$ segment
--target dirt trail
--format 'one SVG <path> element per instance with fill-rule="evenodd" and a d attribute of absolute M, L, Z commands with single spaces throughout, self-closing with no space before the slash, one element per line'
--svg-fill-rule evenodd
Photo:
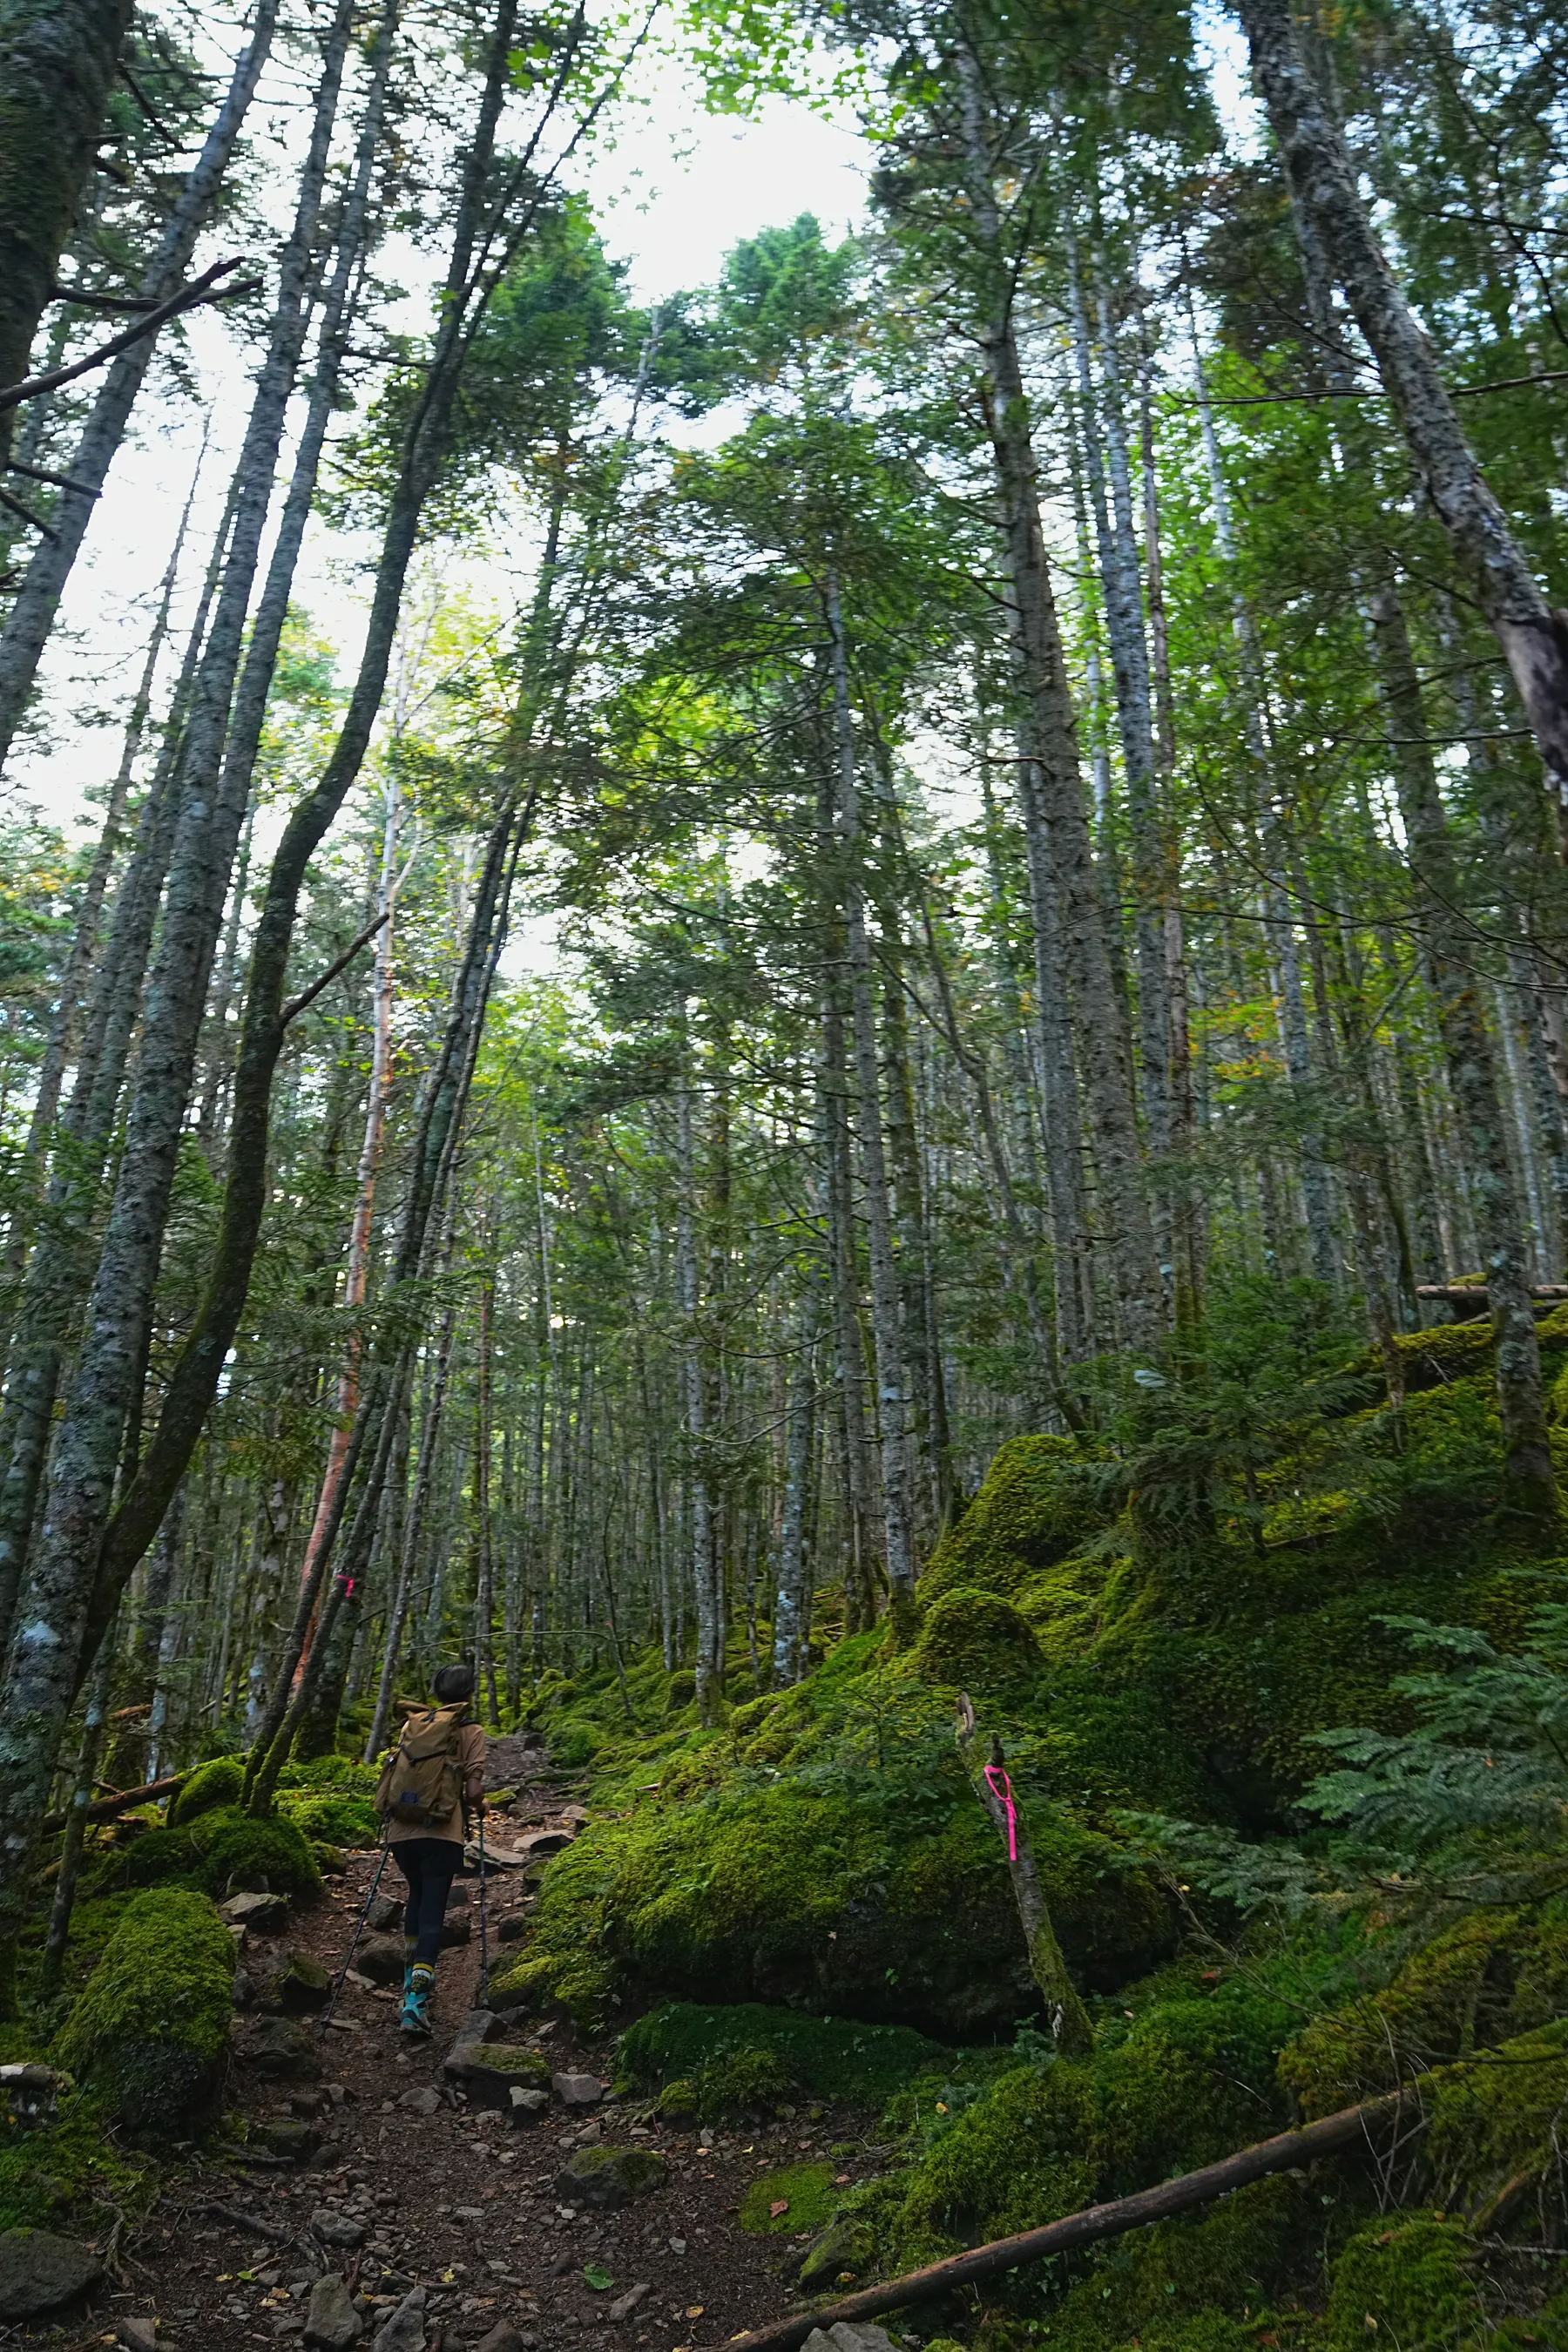
<path fill-rule="evenodd" d="M 97 2301 L 91 2324 L 64 2339 L 74 2347 L 111 2342 L 119 2316 L 157 2316 L 157 2346 L 207 2352 L 302 2343 L 311 2275 L 333 2268 L 369 2305 L 361 2311 L 363 2352 L 413 2284 L 427 2288 L 426 2352 L 458 2352 L 506 2321 L 538 2352 L 586 2342 L 616 2352 L 714 2347 L 791 2307 L 781 2271 L 792 2241 L 742 2231 L 735 2217 L 742 2196 L 764 2169 L 834 2155 L 841 2175 L 861 2178 L 870 2161 L 839 2151 L 864 2119 L 815 2107 L 752 2127 L 705 2136 L 668 2130 L 630 2105 L 607 2100 L 591 2114 L 553 2105 L 537 2119 L 472 2111 L 444 2082 L 441 2063 L 479 1994 L 479 1937 L 478 1876 L 458 1883 L 453 1919 L 467 1888 L 470 1941 L 442 1955 L 432 2044 L 408 2047 L 398 2031 L 399 1995 L 349 1982 L 325 2034 L 310 2017 L 298 2021 L 321 2053 L 320 2084 L 266 2080 L 244 2056 L 257 2027 L 239 2021 L 230 2100 L 255 2125 L 306 2116 L 322 2142 L 309 2163 L 245 2164 L 212 2157 L 176 2174 L 119 2252 L 125 2289 Z M 354 1854 L 321 1905 L 291 1917 L 277 1936 L 247 1937 L 241 1967 L 263 1981 L 291 1949 L 339 1965 L 376 1868 L 375 1854 Z M 668 2168 L 663 2185 L 618 2213 L 574 2210 L 556 2179 L 576 2147 L 596 2143 L 658 2150 Z M 612 2074 L 609 2047 L 582 2042 L 563 2017 L 532 2019 L 525 2039 L 549 2051 L 559 2071 Z M 557 1825 L 573 1790 L 537 1784 L 490 1825 L 495 1844 Z M 532 1903 L 518 1871 L 489 1877 L 492 1970 L 501 1922 Z M 438 2085 L 444 2104 L 429 2116 L 399 2104 L 406 2092 Z M 498 1741 L 490 1785 L 519 1785 L 517 1759 Z M 648 2291 L 625 2318 L 611 2316 L 624 2294 L 644 2284 Z M 353 2244 L 322 2244 L 321 2215 Z M 247 2229 L 213 2207 L 252 2214 L 262 2227 Z M 584 2268 L 614 2283 L 596 2292 Z M 390 1864 L 382 1887 L 402 1888 Z M 42 2329 L 23 2342 L 63 2339 Z"/>

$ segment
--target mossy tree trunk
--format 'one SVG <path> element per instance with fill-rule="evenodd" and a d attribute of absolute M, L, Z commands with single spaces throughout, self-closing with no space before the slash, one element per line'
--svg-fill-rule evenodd
<path fill-rule="evenodd" d="M 993 1735 L 987 1743 L 978 1729 L 974 1710 L 966 1694 L 959 1703 L 957 1742 L 977 1795 L 995 1824 L 1008 1851 L 1009 1868 L 1032 1972 L 1045 2003 L 1048 2027 L 1060 2055 L 1071 2058 L 1088 2056 L 1093 2048 L 1090 2021 L 1070 1978 L 1056 1936 L 1033 1853 L 1026 1818 L 1011 1790 L 1000 1740 Z"/>

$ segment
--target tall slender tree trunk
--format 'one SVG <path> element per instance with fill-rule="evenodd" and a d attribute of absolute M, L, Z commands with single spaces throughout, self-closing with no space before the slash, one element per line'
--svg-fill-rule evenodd
<path fill-rule="evenodd" d="M 1074 716 L 1041 521 L 1037 472 L 994 198 L 984 100 L 975 57 L 962 44 L 957 50 L 971 184 L 991 306 L 981 330 L 987 425 L 995 468 L 1013 637 L 1035 733 L 1030 748 L 1062 915 L 1065 965 L 1070 976 L 1083 1054 L 1084 1091 L 1100 1180 L 1100 1224 L 1126 1343 L 1139 1352 L 1156 1345 L 1161 1328 L 1161 1287 L 1131 1078 L 1126 1024 L 1116 992 L 1082 791 Z"/>
<path fill-rule="evenodd" d="M 865 1206 L 873 1343 L 877 1371 L 879 1449 L 891 1639 L 900 1647 L 914 1638 L 914 1567 L 908 1395 L 902 1339 L 899 1271 L 894 1244 L 893 1206 L 885 1145 L 872 959 L 866 919 L 864 850 L 855 730 L 849 695 L 847 653 L 837 580 L 830 573 L 825 593 L 830 648 L 837 845 L 841 861 L 840 889 L 849 990 L 860 1167 Z"/>
<path fill-rule="evenodd" d="M 141 338 L 110 363 L 66 471 L 76 488 L 62 495 L 52 524 L 53 537 L 40 541 L 0 634 L 0 769 L 4 764 L 26 709 L 59 600 L 156 348 L 155 336 Z M 140 284 L 139 298 L 151 305 L 162 304 L 178 289 L 202 229 L 209 218 L 269 51 L 278 16 L 278 0 L 258 0 L 249 38 L 237 58 L 227 91 L 170 215 L 163 239 Z M 36 23 L 54 14 L 52 0 L 22 0 Z M 16 380 L 0 357 L 0 383 Z M 0 431 L 0 457 L 5 454 L 5 435 Z"/>

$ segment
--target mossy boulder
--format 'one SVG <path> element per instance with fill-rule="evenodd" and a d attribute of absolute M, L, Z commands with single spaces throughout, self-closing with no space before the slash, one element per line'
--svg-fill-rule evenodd
<path fill-rule="evenodd" d="M 279 1792 L 278 1815 L 296 1828 L 308 1842 L 360 1850 L 377 1845 L 381 1832 L 381 1821 L 369 1799 L 351 1792 L 329 1790 Z"/>
<path fill-rule="evenodd" d="M 1028 1622 L 1006 1599 L 981 1588 L 959 1585 L 943 1591 L 926 1612 L 913 1657 L 923 1679 L 935 1685 L 991 1692 L 1029 1681 L 1037 1675 L 1042 1663 L 1039 1646 Z"/>
<path fill-rule="evenodd" d="M 1012 1597 L 1036 1574 L 1065 1559 L 1104 1522 L 1104 1510 L 1093 1498 L 1082 1450 L 1065 1438 L 1039 1433 L 1011 1439 L 997 1453 L 976 1496 L 960 1520 L 942 1537 L 918 1585 L 920 1601 L 928 1604 L 958 1587 Z"/>
<path fill-rule="evenodd" d="M 1370 2341 L 1438 2352 L 1488 2340 L 1491 2318 L 1475 2276 L 1473 2243 L 1460 2223 L 1436 2214 L 1416 2212 L 1378 2221 L 1353 2235 L 1334 2264 L 1327 2314 L 1327 2333 L 1331 2352 L 1360 2352 Z"/>
<path fill-rule="evenodd" d="M 232 2010 L 235 1941 L 209 1901 L 194 1893 L 155 1888 L 129 1906 L 71 2013 L 58 2044 L 63 2063 L 110 2104 L 126 2130 L 136 2136 L 182 2133 L 203 2127 L 216 2116 Z"/>
<path fill-rule="evenodd" d="M 584 2024 L 605 2020 L 613 1993 L 703 2001 L 745 1999 L 977 2038 L 1029 2012 L 1036 2001 L 1003 1850 L 948 1745 L 906 1800 L 863 1771 L 727 1790 L 682 1806 L 596 1824 L 550 1866 L 525 1957 L 492 1982 L 492 1998 L 510 2004 L 561 1999 Z M 1036 1850 L 1065 1953 L 1090 1986 L 1115 1985 L 1147 1970 L 1169 1948 L 1170 1924 L 1163 1904 L 1142 1874 L 1115 1868 L 1111 1842 L 1060 1817 L 1036 1822 Z"/>
<path fill-rule="evenodd" d="M 282 1892 L 295 1904 L 310 1904 L 321 1896 L 321 1874 L 305 1837 L 294 1823 L 280 1817 L 258 1821 L 234 1806 L 205 1813 L 192 1828 L 205 1887 L 216 1896 L 241 1891 Z"/>
<path fill-rule="evenodd" d="M 1291 2022 L 1289 2010 L 1240 1985 L 1204 1997 L 1179 1982 L 1130 2022 L 1107 2022 L 1091 2060 L 1009 2066 L 976 2095 L 943 2097 L 949 2112 L 933 2131 L 930 2104 L 926 2110 L 927 2143 L 917 2163 L 857 2193 L 853 2208 L 874 2231 L 881 2269 L 891 2275 L 977 2242 L 1001 2238 L 1217 2159 L 1273 2128 L 1283 2108 L 1272 2079 L 1278 2053 Z"/>
<path fill-rule="evenodd" d="M 242 1759 L 221 1756 L 195 1768 L 169 1804 L 166 1825 L 172 1829 L 192 1822 L 204 1813 L 237 1805 L 242 1792 L 245 1769 Z"/>
<path fill-rule="evenodd" d="M 164 1884 L 172 1880 L 195 1880 L 201 1869 L 200 1858 L 188 1826 L 152 1829 L 131 1843 L 118 1859 L 118 1877 L 126 1886 L 143 1887 Z"/>

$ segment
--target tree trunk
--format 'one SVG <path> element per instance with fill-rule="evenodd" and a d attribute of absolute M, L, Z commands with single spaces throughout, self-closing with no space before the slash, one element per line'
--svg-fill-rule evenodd
<path fill-rule="evenodd" d="M 1065 966 L 1070 976 L 1084 1059 L 1085 1098 L 1100 1177 L 1100 1235 L 1116 1289 L 1124 1339 L 1137 1351 L 1155 1347 L 1161 1329 L 1161 1289 L 1131 1080 L 1126 1024 L 1117 997 L 1084 803 L 1072 706 L 1042 528 L 1026 401 L 1011 313 L 1010 279 L 1003 263 L 978 71 L 970 51 L 961 46 L 956 56 L 964 95 L 965 135 L 979 231 L 994 283 L 994 304 L 982 330 L 986 418 L 995 467 L 1014 646 L 1035 731 L 1030 748 L 1062 915 Z"/>
<path fill-rule="evenodd" d="M 1057 1939 L 1038 1874 L 1026 1818 L 1012 1791 L 1000 1740 L 993 1736 L 987 1742 L 977 1728 L 974 1711 L 966 1695 L 960 1695 L 957 1736 L 960 1750 L 978 1797 L 996 1826 L 1007 1852 L 1009 1870 L 1033 1976 L 1045 2004 L 1047 2026 L 1062 2058 L 1084 2058 L 1092 2053 L 1094 2032 L 1069 1975 Z"/>
<path fill-rule="evenodd" d="M 837 578 L 829 574 L 826 597 L 829 633 L 841 900 L 849 983 L 858 1129 L 870 1276 L 871 1319 L 878 1386 L 878 1424 L 891 1639 L 898 1647 L 913 1639 L 915 1572 L 910 1505 L 908 1403 L 901 1332 L 899 1273 L 893 1241 L 893 1213 L 884 1141 L 878 1034 L 862 866 L 864 856 L 854 724 L 849 700 L 847 647 Z"/>
<path fill-rule="evenodd" d="M 26 378 L 31 348 L 92 175 L 118 60 L 134 13 L 130 0 L 7 0 L 0 15 L 0 388 L 8 388 Z M 0 413 L 0 467 L 10 456 L 15 409 Z"/>
<path fill-rule="evenodd" d="M 1356 171 L 1337 122 L 1312 79 L 1292 22 L 1289 0 L 1237 0 L 1253 65 L 1293 196 L 1312 230 L 1368 344 L 1428 495 L 1509 663 L 1563 824 L 1568 808 L 1568 620 L 1551 607 L 1481 471 L 1441 375 L 1433 348 L 1395 279 L 1360 197 Z"/>
<path fill-rule="evenodd" d="M 140 338 L 110 363 L 66 471 L 81 494 L 62 493 L 52 525 L 56 536 L 39 541 L 0 635 L 0 770 L 4 765 L 32 689 L 37 669 L 66 583 L 156 347 L 156 336 Z M 139 299 L 161 305 L 177 289 L 216 200 L 268 55 L 276 26 L 279 0 L 258 0 L 249 38 L 237 62 L 228 90 L 170 215 L 160 247 L 140 284 Z M 52 0 L 23 0 L 37 18 L 56 15 Z M 0 360 L 0 383 L 16 380 Z M 5 435 L 0 429 L 0 457 L 5 456 Z"/>

